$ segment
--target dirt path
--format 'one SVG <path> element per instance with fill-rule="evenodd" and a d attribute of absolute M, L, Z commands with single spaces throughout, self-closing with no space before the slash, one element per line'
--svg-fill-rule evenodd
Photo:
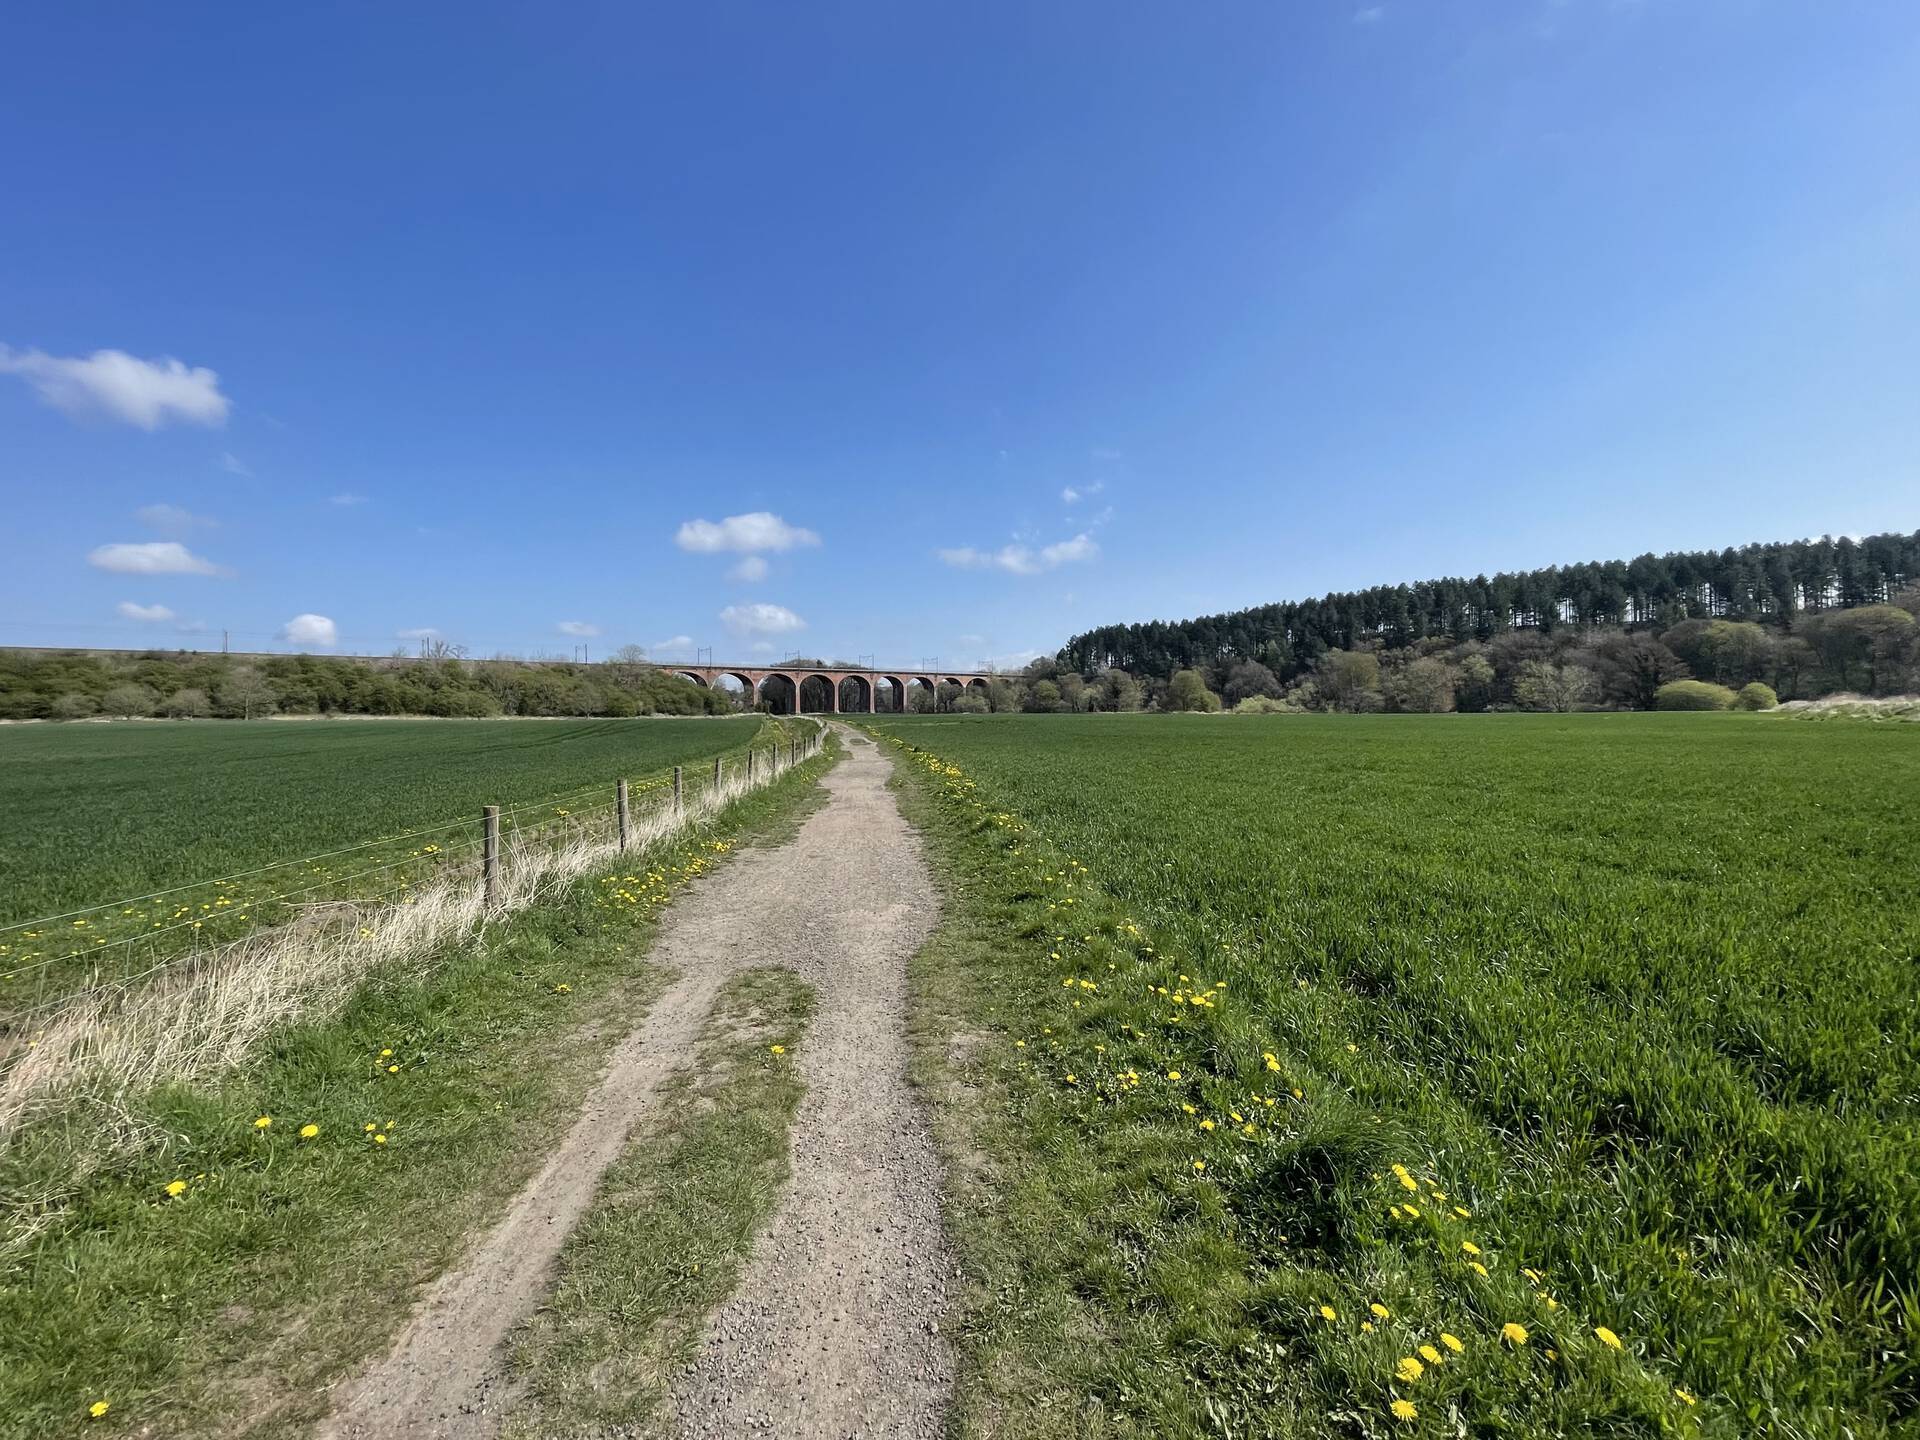
<path fill-rule="evenodd" d="M 793 1182 L 731 1301 L 716 1315 L 700 1358 L 676 1388 L 674 1423 L 686 1437 L 731 1436 L 763 1429 L 792 1437 L 937 1436 L 951 1379 L 951 1356 L 938 1329 L 953 1271 L 938 1217 L 938 1167 L 922 1115 L 906 1081 L 906 962 L 933 924 L 937 901 L 915 838 L 885 787 L 890 766 L 870 741 L 842 731 L 849 755 L 824 780 L 830 798 L 785 845 L 743 853 L 671 907 L 651 957 L 680 975 L 618 1049 L 567 1138 L 502 1219 L 430 1292 L 387 1357 L 341 1390 L 323 1440 L 480 1440 L 494 1433 L 512 1396 L 503 1366 L 506 1337 L 546 1294 L 555 1257 L 636 1124 L 644 1123 L 660 1080 L 688 1059 L 719 987 L 741 967 L 788 963 L 818 988 L 819 1013 L 799 1060 L 808 1088 L 792 1137 Z"/>

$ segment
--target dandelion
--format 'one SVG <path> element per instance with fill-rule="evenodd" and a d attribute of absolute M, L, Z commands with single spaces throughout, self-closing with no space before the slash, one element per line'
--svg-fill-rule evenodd
<path fill-rule="evenodd" d="M 1604 1326 L 1596 1326 L 1594 1332 L 1598 1339 L 1606 1346 L 1617 1351 L 1622 1349 L 1622 1342 L 1615 1332 Z"/>
<path fill-rule="evenodd" d="M 365 1133 L 371 1134 L 378 1128 L 376 1124 L 369 1122 L 362 1127 Z"/>
<path fill-rule="evenodd" d="M 1323 1319 L 1329 1322 L 1334 1322 L 1338 1318 L 1336 1310 L 1329 1304 L 1321 1304 L 1318 1308 L 1318 1312 Z"/>
<path fill-rule="evenodd" d="M 1196 1174 L 1205 1172 L 1206 1167 L 1205 1162 L 1197 1159 L 1192 1162 L 1192 1169 Z"/>
<path fill-rule="evenodd" d="M 93 1402 L 89 1407 L 88 1416 L 93 1419 L 99 1419 L 105 1416 L 110 1408 L 110 1402 L 104 1399 Z"/>
<path fill-rule="evenodd" d="M 385 1145 L 387 1142 L 387 1136 L 381 1133 L 377 1133 L 373 1136 L 373 1140 L 376 1145 Z"/>
<path fill-rule="evenodd" d="M 1466 1208 L 1456 1205 L 1453 1208 L 1453 1213 L 1458 1217 L 1462 1219 L 1470 1218 L 1470 1213 Z"/>
<path fill-rule="evenodd" d="M 301 1140 L 311 1140 L 319 1134 L 318 1124 L 310 1123 L 303 1126 L 298 1133 Z"/>
<path fill-rule="evenodd" d="M 1391 1312 L 1389 1308 L 1378 1302 L 1373 1302 L 1369 1307 L 1371 1313 L 1379 1319 L 1384 1320 L 1391 1318 Z"/>
<path fill-rule="evenodd" d="M 1199 1121 L 1199 1128 L 1204 1131 L 1211 1132 L 1216 1128 L 1216 1123 L 1210 1118 Z"/>
<path fill-rule="evenodd" d="M 1418 1349 L 1418 1355 L 1430 1365 L 1438 1365 L 1444 1362 L 1440 1351 L 1430 1344 L 1422 1344 Z"/>
<path fill-rule="evenodd" d="M 1401 1357 L 1395 1368 L 1396 1378 L 1406 1383 L 1412 1383 L 1418 1381 L 1424 1373 L 1425 1367 L 1419 1359 L 1411 1356 Z"/>
<path fill-rule="evenodd" d="M 167 1183 L 163 1188 L 166 1195 L 171 1198 L 179 1198 L 188 1188 L 187 1181 L 177 1178 Z"/>
<path fill-rule="evenodd" d="M 1411 1402 L 1404 1399 L 1395 1399 L 1390 1406 L 1390 1410 L 1395 1419 L 1402 1421 L 1410 1421 L 1416 1418 L 1418 1414 L 1417 1407 Z"/>
<path fill-rule="evenodd" d="M 774 1055 L 783 1055 L 786 1051 L 784 1046 L 779 1044 L 774 1044 L 770 1046 L 770 1053 Z"/>
<path fill-rule="evenodd" d="M 1470 1241 L 1461 1241 L 1461 1249 L 1466 1253 L 1477 1256 L 1482 1253 L 1481 1249 L 1474 1243 Z"/>
<path fill-rule="evenodd" d="M 1443 1346 L 1454 1353 L 1463 1353 L 1465 1346 L 1459 1338 L 1448 1332 L 1442 1332 L 1439 1338 Z"/>
<path fill-rule="evenodd" d="M 1179 1070 L 1169 1070 L 1167 1073 L 1167 1079 L 1170 1081 L 1178 1081 L 1182 1078 Z"/>
<path fill-rule="evenodd" d="M 263 1130 L 271 1127 L 273 1122 L 271 1115 L 263 1115 L 254 1120 L 254 1128 L 257 1130 Z"/>
<path fill-rule="evenodd" d="M 398 1068 L 397 1064 L 390 1064 L 387 1068 L 387 1073 L 392 1074 L 397 1073 Z"/>
<path fill-rule="evenodd" d="M 1514 1322 L 1507 1322 L 1502 1327 L 1501 1333 L 1504 1340 L 1508 1343 L 1517 1347 L 1527 1344 L 1529 1337 L 1529 1333 L 1525 1326 Z"/>
<path fill-rule="evenodd" d="M 1070 1073 L 1065 1076 L 1065 1083 L 1069 1085 L 1077 1085 L 1077 1075 Z"/>
<path fill-rule="evenodd" d="M 1480 1261 L 1469 1262 L 1469 1268 L 1471 1269 L 1482 1278 L 1488 1278 L 1489 1273 L 1486 1267 Z"/>
<path fill-rule="evenodd" d="M 1697 1404 L 1697 1397 L 1684 1388 L 1675 1386 L 1674 1391 L 1675 1395 L 1686 1405 L 1693 1406 Z"/>
<path fill-rule="evenodd" d="M 1370 1334 L 1374 1333 L 1376 1327 L 1369 1321 L 1363 1321 L 1360 1328 L 1363 1333 Z"/>

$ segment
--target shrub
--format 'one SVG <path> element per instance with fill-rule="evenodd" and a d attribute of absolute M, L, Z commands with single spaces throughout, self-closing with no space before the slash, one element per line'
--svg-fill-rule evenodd
<path fill-rule="evenodd" d="M 1678 680 L 1662 685 L 1656 693 L 1656 709 L 1664 711 L 1724 711 L 1732 708 L 1736 701 L 1735 693 L 1726 687 L 1714 683 L 1695 680 Z"/>
<path fill-rule="evenodd" d="M 51 718 L 58 720 L 71 720 L 88 718 L 98 714 L 99 704 L 92 696 L 81 693 L 69 693 L 56 698 L 52 703 L 49 711 Z"/>
<path fill-rule="evenodd" d="M 1770 710 L 1776 708 L 1779 703 L 1777 695 L 1772 688 L 1762 682 L 1752 682 L 1743 687 L 1736 696 L 1737 707 L 1743 710 L 1756 711 Z"/>
<path fill-rule="evenodd" d="M 1188 669 L 1176 672 L 1170 680 L 1163 706 L 1166 710 L 1212 712 L 1222 708 L 1219 696 L 1208 690 L 1198 672 Z"/>
<path fill-rule="evenodd" d="M 1232 714 L 1273 714 L 1277 713 L 1294 714 L 1302 713 L 1300 707 L 1283 699 L 1256 695 L 1244 699 L 1232 706 Z"/>

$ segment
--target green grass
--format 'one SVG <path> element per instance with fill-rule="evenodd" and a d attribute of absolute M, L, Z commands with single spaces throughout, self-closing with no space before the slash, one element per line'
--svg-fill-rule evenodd
<path fill-rule="evenodd" d="M 172 951 L 226 939 L 285 917 L 293 904 L 323 899 L 392 897 L 449 865 L 474 863 L 482 804 L 501 804 L 507 827 L 563 827 L 611 806 L 615 779 L 652 777 L 633 791 L 638 806 L 676 764 L 698 778 L 716 755 L 745 745 L 759 730 L 756 720 L 388 720 L 0 726 L 0 876 L 0 1016 L 53 999 L 93 972 L 129 973 Z M 71 916 L 64 913 L 158 891 L 170 894 Z"/>
<path fill-rule="evenodd" d="M 625 1433 L 658 1418 L 672 1378 L 696 1356 L 707 1315 L 731 1294 L 756 1234 L 770 1217 L 787 1179 L 787 1132 L 803 1091 L 794 1060 L 815 1001 L 811 988 L 790 972 L 771 968 L 745 971 L 721 989 L 694 1064 L 662 1087 L 657 1113 L 626 1155 L 608 1171 L 591 1210 L 565 1245 L 552 1297 L 518 1335 L 513 1367 L 526 1389 L 502 1430 L 506 1440 L 552 1440 L 562 1436 Z"/>
<path fill-rule="evenodd" d="M 376 977 L 333 1019 L 289 1026 L 236 1072 L 131 1103 L 126 1117 L 142 1140 L 73 1186 L 70 1154 L 90 1137 L 62 1128 L 98 1121 L 65 1116 L 12 1138 L 0 1161 L 0 1438 L 93 1434 L 304 1436 L 325 1409 L 327 1382 L 385 1348 L 416 1297 L 538 1167 L 572 1120 L 606 1053 L 640 1018 L 663 977 L 643 959 L 662 903 L 691 877 L 724 861 L 724 848 L 778 832 L 821 794 L 813 779 L 831 762 L 831 750 L 774 786 L 743 798 L 714 825 L 645 857 L 656 884 L 634 873 L 611 885 L 589 875 L 560 896 L 490 927 L 476 943 L 450 947 L 428 969 Z M 87 1406 L 106 1399 L 106 1418 L 90 1423 Z"/>
<path fill-rule="evenodd" d="M 949 919 L 917 967 L 925 1030 L 986 1029 L 996 1037 L 968 1064 L 923 1052 L 924 1077 L 978 1097 L 940 1114 L 955 1182 L 951 1219 L 971 1274 L 961 1429 L 1011 1435 L 1757 1434 L 1912 1435 L 1920 1409 L 1920 1192 L 1914 1182 L 1920 1015 L 1913 1002 L 1920 901 L 1912 838 L 1920 740 L 1896 727 L 1797 726 L 1767 716 L 1365 717 L 1361 718 L 1003 717 L 878 722 L 924 752 L 903 768 L 950 890 Z M 1424 1344 L 1447 1358 L 1409 1382 L 1394 1372 Z"/>

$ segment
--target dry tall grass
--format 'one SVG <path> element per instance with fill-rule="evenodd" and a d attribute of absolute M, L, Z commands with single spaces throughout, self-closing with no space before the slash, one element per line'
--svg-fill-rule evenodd
<path fill-rule="evenodd" d="M 101 1157 L 135 1138 L 129 1102 L 167 1083 L 219 1073 L 236 1065 L 268 1031 L 296 1018 L 313 1018 L 337 1011 L 370 971 L 424 961 L 448 943 L 473 934 L 492 917 L 534 904 L 543 894 L 613 861 L 621 852 L 613 818 L 595 818 L 556 838 L 505 836 L 495 906 L 487 909 L 477 864 L 436 880 L 405 901 L 371 909 L 349 903 L 314 907 L 308 918 L 162 965 L 150 975 L 83 993 L 58 1010 L 0 1077 L 0 1150 L 28 1124 L 66 1108 L 84 1105 L 103 1119 L 92 1152 Z M 745 794 L 773 782 L 777 774 L 763 764 L 752 778 L 737 764 L 719 778 L 691 786 L 677 808 L 669 792 L 631 820 L 628 854 L 637 855 L 710 819 Z M 825 731 L 819 727 L 802 745 L 803 755 L 816 754 Z"/>

